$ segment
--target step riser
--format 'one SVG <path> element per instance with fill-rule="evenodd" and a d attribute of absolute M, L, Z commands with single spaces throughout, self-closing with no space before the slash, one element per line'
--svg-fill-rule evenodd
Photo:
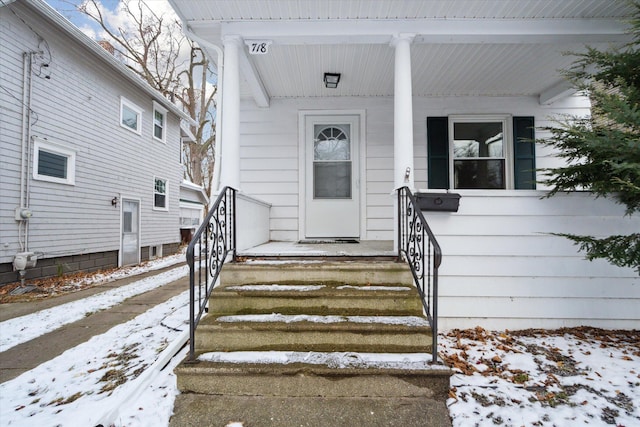
<path fill-rule="evenodd" d="M 377 298 L 373 296 L 346 296 L 342 297 L 334 296 L 313 297 L 305 295 L 300 295 L 294 298 L 289 298 L 274 296 L 244 296 L 218 294 L 214 292 L 210 300 L 209 309 L 209 315 L 256 314 L 264 314 L 279 313 L 283 314 L 334 315 L 386 315 L 419 316 L 423 314 L 422 304 L 418 298 Z"/>
<path fill-rule="evenodd" d="M 417 397 L 445 399 L 449 388 L 449 375 L 416 375 L 414 371 L 406 374 L 384 375 L 316 375 L 312 372 L 301 371 L 293 375 L 273 375 L 266 373 L 262 375 L 238 374 L 227 375 L 220 373 L 198 372 L 198 368 L 193 368 L 188 372 L 182 372 L 177 368 L 177 382 L 179 390 L 183 393 L 194 393 L 215 395 L 240 396 L 282 396 L 293 397 L 297 396 L 352 397 Z"/>
<path fill-rule="evenodd" d="M 399 283 L 412 284 L 412 276 L 406 265 L 389 263 L 382 264 L 374 263 L 358 263 L 353 265 L 347 264 L 332 265 L 328 264 L 295 264 L 267 265 L 251 264 L 247 265 L 239 264 L 232 264 L 226 265 L 221 272 L 221 284 L 228 285 L 289 282 L 295 281 L 320 282 L 340 282 L 354 284 L 395 284 Z"/>
<path fill-rule="evenodd" d="M 176 396 L 173 415 L 170 421 L 169 427 L 226 426 L 226 421 L 242 420 L 242 426 L 276 427 L 291 426 L 320 427 L 334 426 L 401 427 L 452 427 L 445 402 L 421 397 L 413 398 L 377 398 L 341 397 L 337 398 L 317 397 L 266 397 L 244 396 L 216 396 L 192 394 L 188 393 Z M 216 425 L 212 420 L 219 421 Z"/>
<path fill-rule="evenodd" d="M 255 330 L 248 328 L 229 330 L 222 330 L 218 328 L 200 328 L 196 337 L 196 350 L 199 354 L 207 352 L 220 351 L 307 351 L 330 352 L 366 352 L 407 353 L 411 352 L 430 353 L 431 349 L 431 335 L 408 329 L 404 332 L 388 333 L 375 332 L 359 333 L 332 330 L 318 331 L 292 332 L 273 330 Z"/>

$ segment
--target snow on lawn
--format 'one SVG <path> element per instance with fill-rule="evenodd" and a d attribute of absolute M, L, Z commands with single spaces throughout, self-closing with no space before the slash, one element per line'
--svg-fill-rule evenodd
<path fill-rule="evenodd" d="M 451 381 L 452 386 L 447 403 L 454 427 L 481 426 L 563 426 L 574 425 L 631 427 L 640 425 L 640 364 L 640 332 L 579 328 L 551 331 L 491 332 L 477 328 L 468 330 L 453 330 L 440 335 L 440 355 L 456 372 Z M 117 327 L 0 386 L 0 418 L 6 426 L 93 426 L 117 402 L 118 410 L 109 420 L 115 426 L 142 427 L 167 427 L 177 389 L 173 368 L 184 356 L 184 352 L 176 358 L 139 394 L 126 398 L 136 385 L 134 379 L 156 360 L 160 351 L 187 327 L 187 292 Z M 393 363 L 406 368 L 420 365 L 426 368 L 430 355 L 394 357 L 347 353 L 318 353 L 239 352 L 235 353 L 209 353 L 204 359 L 255 363 L 260 361 L 286 363 L 294 359 L 308 363 L 319 363 L 340 367 L 368 364 L 376 365 Z"/>
<path fill-rule="evenodd" d="M 491 332 L 478 328 L 471 330 L 454 330 L 442 336 L 440 342 L 441 355 L 455 370 L 447 403 L 454 426 L 575 426 L 579 425 L 631 427 L 640 425 L 640 331 L 613 331 L 582 327 L 552 331 L 542 330 Z"/>
<path fill-rule="evenodd" d="M 52 331 L 62 326 L 83 318 L 93 312 L 113 307 L 126 299 L 159 287 L 169 283 L 187 275 L 189 271 L 188 266 L 181 266 L 159 274 L 136 281 L 128 285 L 106 291 L 77 301 L 71 302 L 37 312 L 32 314 L 10 319 L 0 323 L 0 329 L 2 333 L 0 337 L 0 352 L 5 351 L 14 346 L 30 340 Z M 114 273 L 109 278 L 120 277 L 118 273 Z"/>
<path fill-rule="evenodd" d="M 134 380 L 142 375 L 159 357 L 162 351 L 188 329 L 188 295 L 187 291 L 108 331 L 15 378 L 0 385 L 0 418 L 3 426 L 94 426 L 101 422 L 105 425 L 130 426 L 167 426 L 172 411 L 176 390 L 173 368 L 182 357 L 174 359 L 173 364 L 166 367 L 141 396 L 133 399 L 128 396 L 138 385 Z"/>
<path fill-rule="evenodd" d="M 439 335 L 439 356 L 454 369 L 447 405 L 454 427 L 525 426 L 640 426 L 640 331 L 616 331 L 587 328 L 492 332 L 477 328 L 465 330 L 452 330 Z M 0 418 L 3 426 L 93 426 L 100 422 L 106 425 L 136 427 L 167 427 L 177 391 L 174 367 L 186 355 L 184 350 L 154 378 L 146 374 L 154 363 L 158 365 L 163 352 L 172 353 L 166 347 L 186 332 L 188 315 L 188 291 L 126 322 L 7 382 L 0 384 Z M 239 362 L 279 361 L 283 363 L 294 360 L 340 367 L 359 365 L 380 366 L 390 363 L 403 368 L 427 367 L 431 355 L 388 358 L 354 353 L 320 353 L 274 354 L 240 352 L 233 354 L 211 354 L 202 357 L 212 360 L 233 360 Z M 67 322 L 75 308 L 66 304 L 45 316 L 44 312 L 16 322 L 7 321 L 0 323 L 3 350 L 11 346 L 9 337 L 19 337 L 24 341 L 37 337 L 36 328 L 43 324 L 45 333 Z M 118 296 L 107 292 L 79 301 L 81 315 L 117 304 Z M 180 267 L 154 277 L 154 287 L 186 274 Z M 143 279 L 128 286 L 138 292 L 151 283 Z M 308 319 L 282 319 L 273 316 L 274 321 L 312 321 Z M 139 385 L 144 378 L 154 379 L 147 387 Z M 142 270 L 154 269 L 146 265 Z"/>

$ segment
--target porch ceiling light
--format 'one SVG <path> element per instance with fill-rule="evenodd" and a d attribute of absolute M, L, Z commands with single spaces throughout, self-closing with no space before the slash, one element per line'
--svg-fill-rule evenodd
<path fill-rule="evenodd" d="M 341 75 L 340 73 L 324 73 L 324 79 L 323 77 L 324 83 L 326 88 L 330 88 L 334 89 L 337 88 Z"/>

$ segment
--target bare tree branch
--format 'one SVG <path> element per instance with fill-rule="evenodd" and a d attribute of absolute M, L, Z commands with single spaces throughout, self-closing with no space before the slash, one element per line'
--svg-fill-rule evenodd
<path fill-rule="evenodd" d="M 184 143 L 184 155 L 185 177 L 197 184 L 202 185 L 210 196 L 214 168 L 215 138 L 215 125 L 212 112 L 216 107 L 214 98 L 217 92 L 216 86 L 208 84 L 208 79 L 213 73 L 209 63 L 202 50 L 184 37 L 179 20 L 158 14 L 152 8 L 153 3 L 147 3 L 143 0 L 121 0 L 119 11 L 126 20 L 124 24 L 115 25 L 110 21 L 100 0 L 82 0 L 77 9 L 96 22 L 113 45 L 125 65 L 169 99 L 178 103 L 183 109 L 197 124 L 190 129 L 197 139 L 194 143 Z M 188 58 L 182 59 L 185 41 L 189 48 Z"/>

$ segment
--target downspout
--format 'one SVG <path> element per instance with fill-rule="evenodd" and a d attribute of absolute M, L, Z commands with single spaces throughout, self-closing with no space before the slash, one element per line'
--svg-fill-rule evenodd
<path fill-rule="evenodd" d="M 30 60 L 29 77 L 29 96 L 27 118 L 27 137 L 26 141 L 27 145 L 27 159 L 26 182 L 25 207 L 26 211 L 24 212 L 25 242 L 25 251 L 29 250 L 28 246 L 29 234 L 29 218 L 31 217 L 30 202 L 30 191 L 31 187 L 33 158 L 32 150 L 33 144 L 31 132 L 32 123 L 31 118 L 31 114 L 32 84 L 33 80 L 32 75 L 32 60 Z"/>
<path fill-rule="evenodd" d="M 184 34 L 202 46 L 215 50 L 218 56 L 217 67 L 218 74 L 217 83 L 217 97 L 219 101 L 222 100 L 222 78 L 224 70 L 224 57 L 222 48 L 214 43 L 210 42 L 195 34 L 183 19 L 182 24 Z M 220 108 L 220 101 L 216 104 L 216 129 L 215 142 L 214 165 L 215 171 L 212 186 L 212 192 L 211 196 L 220 192 L 221 163 L 221 139 L 222 117 L 222 109 Z M 216 200 L 216 197 L 210 197 L 210 203 Z"/>
<path fill-rule="evenodd" d="M 29 200 L 30 182 L 31 134 L 31 104 L 32 82 L 31 70 L 34 52 L 23 52 L 23 89 L 22 112 L 21 149 L 20 197 L 15 219 L 19 221 L 18 238 L 21 252 L 28 251 L 28 217 L 22 214 L 28 212 Z M 24 240 L 21 238 L 24 234 Z"/>

